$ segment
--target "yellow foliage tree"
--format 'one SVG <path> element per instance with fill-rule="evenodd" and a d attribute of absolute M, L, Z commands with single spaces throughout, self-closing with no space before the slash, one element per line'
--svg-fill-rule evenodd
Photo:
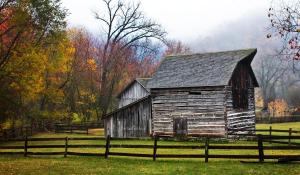
<path fill-rule="evenodd" d="M 273 101 L 271 101 L 268 105 L 268 109 L 271 116 L 276 117 L 274 116 L 278 117 L 286 115 L 286 114 L 288 111 L 288 105 L 285 100 L 281 99 L 277 99 Z"/>
<path fill-rule="evenodd" d="M 16 59 L 11 59 L 11 61 L 7 63 L 5 69 L 8 86 L 11 90 L 15 92 L 15 96 L 19 98 L 23 106 L 27 104 L 33 103 L 38 97 L 40 93 L 44 87 L 43 80 L 44 82 L 43 76 L 46 66 L 45 67 L 46 58 L 45 54 L 38 49 L 27 46 L 26 45 L 26 49 L 22 55 L 16 53 L 11 57 Z"/>

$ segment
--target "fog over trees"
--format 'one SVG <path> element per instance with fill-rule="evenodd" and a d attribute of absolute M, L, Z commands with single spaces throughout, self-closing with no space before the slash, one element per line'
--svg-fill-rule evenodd
<path fill-rule="evenodd" d="M 258 13 L 252 14 L 233 22 L 224 24 L 213 30 L 206 36 L 199 36 L 194 40 L 187 44 L 190 46 L 193 52 L 219 51 L 239 49 L 242 48 L 257 48 L 258 50 L 252 65 L 259 82 L 261 90 L 261 94 L 264 98 L 264 108 L 266 108 L 268 103 L 276 98 L 283 98 L 292 106 L 297 106 L 300 100 L 293 98 L 295 94 L 300 94 L 300 71 L 293 69 L 293 66 L 300 68 L 300 64 L 299 61 L 295 61 L 288 59 L 283 55 L 279 54 L 286 43 L 282 41 L 280 37 L 274 37 L 268 38 L 267 36 L 270 31 L 270 27 L 271 23 L 268 18 L 267 8 L 264 13 Z"/>

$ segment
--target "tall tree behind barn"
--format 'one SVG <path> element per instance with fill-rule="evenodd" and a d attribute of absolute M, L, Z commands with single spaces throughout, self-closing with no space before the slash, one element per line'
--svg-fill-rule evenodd
<path fill-rule="evenodd" d="M 248 49 L 246 50 L 241 50 L 200 54 L 184 55 L 166 57 L 152 78 L 147 82 L 146 89 L 150 89 L 150 95 L 119 109 L 115 112 L 106 116 L 106 132 L 109 128 L 111 133 L 118 133 L 115 137 L 139 137 L 142 135 L 137 131 L 142 128 L 146 128 L 147 135 L 169 135 L 196 136 L 218 136 L 223 137 L 229 134 L 230 129 L 255 129 L 254 87 L 258 86 L 256 79 L 251 67 L 251 63 L 256 53 L 256 49 Z M 150 106 L 146 109 L 151 109 L 151 113 L 144 116 L 151 122 L 146 123 L 138 121 L 143 121 L 142 113 L 132 106 L 143 106 L 148 101 Z M 131 130 L 136 131 L 135 135 Z M 119 126 L 123 126 L 122 130 Z M 130 131 L 130 134 L 125 133 Z"/>

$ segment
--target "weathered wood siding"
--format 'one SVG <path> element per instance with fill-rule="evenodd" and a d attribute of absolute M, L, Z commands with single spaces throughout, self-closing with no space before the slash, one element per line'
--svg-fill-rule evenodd
<path fill-rule="evenodd" d="M 254 92 L 254 88 L 249 87 L 248 92 L 248 102 L 249 104 L 247 109 L 234 109 L 232 105 L 231 87 L 229 85 L 228 88 L 228 97 L 226 101 L 227 101 L 227 126 L 228 129 L 235 129 L 239 130 L 248 129 L 255 129 L 255 111 Z M 228 133 L 232 133 L 234 132 L 230 132 Z"/>
<path fill-rule="evenodd" d="M 152 127 L 153 134 L 165 134 L 169 135 L 173 134 L 173 122 L 174 118 L 183 117 L 187 118 L 187 129 L 188 135 L 225 135 L 225 121 L 224 117 L 225 109 L 225 94 L 224 87 L 204 87 L 200 88 L 191 88 L 169 89 L 151 89 L 152 103 L 152 114 L 153 118 Z"/>
<path fill-rule="evenodd" d="M 227 121 L 226 119 L 228 129 L 242 130 L 245 129 L 255 129 L 255 103 L 254 86 L 253 81 L 249 73 L 249 67 L 248 67 L 244 65 L 240 65 L 240 67 L 236 70 L 232 78 L 236 81 L 231 81 L 229 86 L 226 87 L 226 89 L 227 95 L 225 100 L 226 102 L 226 115 Z M 247 107 L 245 108 L 238 108 L 234 107 L 233 103 L 232 86 L 234 86 L 238 88 L 242 88 L 238 86 L 245 86 L 246 84 L 246 92 L 243 93 L 247 95 Z M 233 133 L 233 131 L 229 131 L 229 133 Z M 244 132 L 239 132 L 242 133 Z"/>
<path fill-rule="evenodd" d="M 145 98 L 138 101 L 122 108 L 111 114 L 105 119 L 105 130 L 106 135 L 109 134 L 113 137 L 122 138 L 141 137 L 145 137 L 149 136 L 151 127 L 151 98 L 149 97 L 145 97 Z"/>
<path fill-rule="evenodd" d="M 136 80 L 133 84 L 122 93 L 119 99 L 119 108 L 120 108 L 127 105 L 144 97 L 150 94 L 149 93 L 141 84 L 139 84 Z"/>

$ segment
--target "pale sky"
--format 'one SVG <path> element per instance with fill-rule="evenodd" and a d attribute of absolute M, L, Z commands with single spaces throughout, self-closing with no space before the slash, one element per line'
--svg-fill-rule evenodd
<path fill-rule="evenodd" d="M 212 31 L 224 26 L 224 25 L 233 23 L 237 21 L 242 21 L 258 13 L 267 15 L 267 11 L 270 5 L 270 0 L 141 0 L 141 9 L 147 16 L 163 26 L 163 27 L 168 33 L 168 38 L 179 40 L 186 42 L 200 36 L 205 37 L 210 36 Z M 95 20 L 92 11 L 98 11 L 103 8 L 101 0 L 62 0 L 64 7 L 68 9 L 70 14 L 67 19 L 70 26 L 82 26 L 93 32 L 97 32 L 100 28 L 100 23 Z"/>

